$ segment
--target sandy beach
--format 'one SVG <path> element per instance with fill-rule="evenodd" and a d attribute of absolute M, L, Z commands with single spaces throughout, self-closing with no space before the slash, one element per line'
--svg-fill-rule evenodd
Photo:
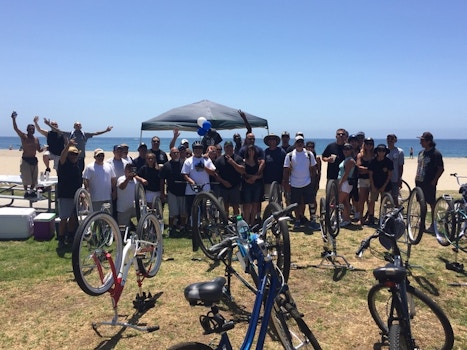
<path fill-rule="evenodd" d="M 467 158 L 444 158 L 444 164 L 445 170 L 438 183 L 438 190 L 457 190 L 458 186 L 455 177 L 448 176 L 452 173 L 457 172 L 458 174 L 467 176 Z M 0 172 L 1 175 L 14 175 L 19 174 L 19 167 L 21 155 L 21 152 L 17 150 L 12 150 L 2 149 L 0 152 L 0 157 L 4 160 Z M 403 179 L 408 182 L 412 188 L 414 185 L 414 181 L 417 165 L 417 159 L 415 158 L 411 159 L 407 158 L 405 159 L 404 174 Z M 321 180 L 320 188 L 324 190 L 326 181 L 325 176 L 327 163 L 323 163 L 323 173 L 324 175 Z M 39 171 L 45 171 L 45 167 L 42 158 L 42 154 L 39 154 Z M 93 153 L 89 151 L 86 154 L 86 164 L 93 161 Z M 109 159 L 113 156 L 113 152 L 106 152 L 105 159 Z M 129 152 L 132 157 L 137 157 L 137 152 Z M 56 175 L 55 171 L 53 171 L 53 175 Z"/>

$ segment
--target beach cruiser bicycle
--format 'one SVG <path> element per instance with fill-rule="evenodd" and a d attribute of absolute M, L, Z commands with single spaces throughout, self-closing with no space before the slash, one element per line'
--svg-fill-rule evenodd
<path fill-rule="evenodd" d="M 455 177 L 459 186 L 459 193 L 463 196 L 459 199 L 453 199 L 450 195 L 445 194 L 437 199 L 433 212 L 433 221 L 436 238 L 440 245 L 445 246 L 453 245 L 453 250 L 456 254 L 456 261 L 447 265 L 447 268 L 459 272 L 464 270 L 463 264 L 457 263 L 457 254 L 459 251 L 467 252 L 467 183 L 462 183 L 462 179 L 467 179 L 467 176 L 460 176 L 455 173 L 450 175 Z"/>
<path fill-rule="evenodd" d="M 454 341 L 453 330 L 447 317 L 440 307 L 431 299 L 420 291 L 413 287 L 408 279 L 408 260 L 403 264 L 397 238 L 405 232 L 405 224 L 401 212 L 404 208 L 400 207 L 387 213 L 383 222 L 373 235 L 363 241 L 356 254 L 361 257 L 364 251 L 370 247 L 370 241 L 378 238 L 382 246 L 389 250 L 384 255 L 384 259 L 389 262 L 386 266 L 377 268 L 372 273 L 379 283 L 372 287 L 368 294 L 368 305 L 370 313 L 375 322 L 380 329 L 383 343 L 389 341 L 390 350 L 403 349 L 441 349 L 445 350 L 452 349 Z"/>
<path fill-rule="evenodd" d="M 267 331 L 269 325 L 273 332 L 281 342 L 285 349 L 321 349 L 318 342 L 299 312 L 281 271 L 276 265 L 269 253 L 265 242 L 259 234 L 251 233 L 247 239 L 245 250 L 246 264 L 255 264 L 257 268 L 258 287 L 246 335 L 240 349 L 244 350 L 253 348 L 256 343 L 256 349 L 263 349 Z M 225 291 L 226 278 L 218 277 L 212 281 L 195 283 L 186 287 L 184 293 L 191 306 L 200 305 L 210 307 L 210 312 L 200 317 L 200 322 L 205 334 L 220 334 L 220 342 L 212 347 L 201 343 L 191 342 L 178 344 L 170 348 L 170 350 L 205 350 L 214 349 L 231 350 L 232 346 L 227 332 L 235 327 L 235 321 L 228 321 L 220 314 L 219 309 L 216 305 L 221 299 Z M 214 245 L 209 248 L 211 254 L 221 259 L 233 249 L 237 241 L 236 236 L 224 238 L 219 244 Z M 282 211 L 273 213 L 263 224 L 263 228 L 273 221 L 285 216 L 292 209 L 288 207 Z M 260 323 L 259 335 L 256 338 L 257 328 Z"/>
<path fill-rule="evenodd" d="M 104 325 L 128 327 L 138 330 L 151 332 L 158 329 L 158 326 L 150 327 L 143 327 L 125 322 L 118 322 L 118 302 L 124 289 L 131 266 L 134 266 L 139 290 L 136 298 L 133 302 L 134 306 L 138 311 L 142 312 L 154 306 L 155 300 L 150 293 L 146 295 L 142 290 L 143 279 L 155 277 L 161 265 L 163 249 L 162 236 L 158 219 L 153 213 L 146 213 L 140 219 L 134 233 L 127 225 L 121 229 L 111 214 L 101 211 L 90 213 L 80 224 L 72 246 L 72 264 L 75 280 L 83 291 L 91 296 L 99 296 L 109 291 L 114 312 L 113 320 L 106 322 L 93 323 L 93 328 L 97 332 L 97 326 Z"/>

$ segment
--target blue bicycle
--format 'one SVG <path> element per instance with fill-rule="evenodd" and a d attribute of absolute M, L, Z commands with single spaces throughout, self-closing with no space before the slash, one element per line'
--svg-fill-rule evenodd
<path fill-rule="evenodd" d="M 258 287 L 246 335 L 240 350 L 252 349 L 256 335 L 258 326 L 261 324 L 256 341 L 256 349 L 263 349 L 268 326 L 281 342 L 285 349 L 321 349 L 319 343 L 302 317 L 303 315 L 298 311 L 287 284 L 281 271 L 275 264 L 268 251 L 267 244 L 258 234 L 250 234 L 246 248 L 246 264 L 254 264 L 257 268 Z M 235 327 L 235 321 L 228 321 L 219 313 L 219 309 L 216 305 L 224 295 L 226 281 L 225 277 L 218 277 L 212 281 L 195 283 L 186 287 L 184 293 L 191 306 L 200 305 L 210 307 L 210 311 L 199 318 L 205 334 L 220 334 L 221 338 L 215 349 L 230 350 L 232 346 L 227 332 Z M 211 254 L 215 255 L 220 259 L 233 250 L 239 240 L 235 236 L 226 238 L 219 243 L 214 245 L 209 248 Z M 210 346 L 195 342 L 188 342 L 172 346 L 169 350 L 213 350 Z M 272 213 L 269 217 L 264 220 L 263 227 L 280 218 L 286 216 L 295 205 L 291 205 L 283 210 Z"/>

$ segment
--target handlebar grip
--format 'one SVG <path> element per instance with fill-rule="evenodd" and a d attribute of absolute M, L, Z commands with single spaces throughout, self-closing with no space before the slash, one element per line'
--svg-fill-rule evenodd
<path fill-rule="evenodd" d="M 369 244 L 370 240 L 368 239 L 362 241 L 360 246 L 356 253 L 357 256 L 360 257 L 363 255 L 364 250 L 366 250 L 369 246 Z"/>
<path fill-rule="evenodd" d="M 209 248 L 209 251 L 217 256 L 218 255 L 224 250 L 227 251 L 233 248 L 233 240 L 237 239 L 234 237 L 228 237 L 219 243 L 214 245 Z"/>
<path fill-rule="evenodd" d="M 279 211 L 272 213 L 272 214 L 276 220 L 281 217 L 285 216 L 290 212 L 296 207 L 298 206 L 298 203 L 293 203 L 291 204 L 285 208 Z"/>

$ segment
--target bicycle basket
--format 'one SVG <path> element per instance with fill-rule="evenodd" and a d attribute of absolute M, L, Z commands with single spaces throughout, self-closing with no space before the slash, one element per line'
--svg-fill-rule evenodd
<path fill-rule="evenodd" d="M 395 240 L 398 240 L 405 232 L 406 227 L 405 226 L 405 222 L 401 213 L 399 213 L 395 218 L 390 211 L 385 217 L 382 224 L 381 229 L 388 234 L 395 237 Z M 392 248 L 392 239 L 387 236 L 388 235 L 381 234 L 379 237 L 380 244 L 388 250 Z"/>

